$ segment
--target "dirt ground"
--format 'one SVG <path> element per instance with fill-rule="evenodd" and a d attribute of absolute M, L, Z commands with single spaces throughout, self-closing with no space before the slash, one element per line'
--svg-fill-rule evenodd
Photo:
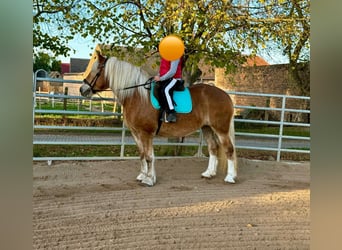
<path fill-rule="evenodd" d="M 293 162 L 257 161 L 240 159 L 237 184 L 227 184 L 223 182 L 224 174 L 220 171 L 215 178 L 209 179 L 201 178 L 201 174 L 207 167 L 207 158 L 189 158 L 182 159 L 156 160 L 157 176 L 157 184 L 153 187 L 141 186 L 135 179 L 139 170 L 138 160 L 114 161 L 83 161 L 55 162 L 49 167 L 46 162 L 35 162 L 33 166 L 33 249 L 245 249 L 310 249 L 310 162 Z"/>

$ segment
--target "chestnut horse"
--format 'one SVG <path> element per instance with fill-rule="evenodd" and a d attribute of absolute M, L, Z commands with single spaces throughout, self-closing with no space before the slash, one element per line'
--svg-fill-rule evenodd
<path fill-rule="evenodd" d="M 107 58 L 96 52 L 88 66 L 82 86 L 80 88 L 80 92 L 82 96 L 88 97 L 97 92 L 110 88 L 123 107 L 123 115 L 125 124 L 130 130 L 134 138 L 140 152 L 141 170 L 137 178 L 138 181 L 149 186 L 153 186 L 156 182 L 156 173 L 154 163 L 153 138 L 156 134 L 158 127 L 159 111 L 152 106 L 149 96 L 149 90 L 141 86 L 148 81 L 149 77 L 146 72 L 139 67 L 113 57 Z M 230 183 L 235 183 L 235 179 L 237 175 L 237 160 L 234 147 L 235 136 L 234 138 L 233 103 L 228 94 L 216 87 L 205 84 L 195 84 L 189 88 L 192 99 L 192 111 L 189 113 L 178 113 L 176 123 L 162 123 L 158 135 L 165 137 L 184 137 L 196 131 L 201 128 L 208 147 L 209 157 L 208 168 L 202 173 L 202 177 L 210 178 L 216 175 L 220 146 L 226 156 L 227 174 L 223 181 Z"/>

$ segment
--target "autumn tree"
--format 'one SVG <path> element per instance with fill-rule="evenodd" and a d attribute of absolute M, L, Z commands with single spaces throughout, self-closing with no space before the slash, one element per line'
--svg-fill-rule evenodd
<path fill-rule="evenodd" d="M 51 7 L 47 8 L 48 4 L 40 4 L 45 0 L 36 0 L 36 25 L 37 37 L 42 31 L 42 22 L 56 28 L 61 34 L 53 37 L 57 43 L 52 45 L 53 50 L 58 42 L 63 46 L 68 39 L 76 34 L 83 36 L 101 40 L 104 44 L 112 44 L 116 53 L 120 56 L 119 46 L 124 46 L 124 53 L 137 53 L 136 48 L 140 48 L 141 58 L 146 58 L 157 52 L 159 41 L 168 34 L 178 34 L 183 40 L 186 47 L 185 59 L 186 63 L 184 71 L 189 82 L 196 80 L 201 73 L 198 68 L 199 60 L 216 67 L 223 67 L 228 71 L 233 69 L 244 61 L 241 51 L 248 50 L 255 54 L 262 48 L 273 42 L 283 50 L 289 58 L 291 63 L 297 64 L 302 57 L 307 51 L 309 35 L 309 0 L 242 0 L 238 1 L 230 0 L 201 0 L 197 1 L 187 0 L 114 0 L 110 1 L 90 0 L 69 0 L 65 1 L 55 0 L 50 3 Z"/>
<path fill-rule="evenodd" d="M 261 48 L 271 51 L 275 47 L 283 52 L 287 57 L 289 61 L 289 68 L 291 79 L 291 83 L 293 83 L 293 87 L 297 88 L 303 95 L 309 95 L 310 87 L 309 74 L 302 71 L 309 71 L 310 52 L 310 0 L 259 0 L 254 2 L 253 6 L 240 6 L 241 10 L 249 9 L 250 15 L 244 15 L 247 19 L 248 25 L 238 31 L 236 39 L 240 41 L 245 41 L 240 49 L 247 47 L 252 49 L 253 53 L 258 53 Z"/>
<path fill-rule="evenodd" d="M 77 19 L 71 18 L 77 14 L 78 10 L 77 3 L 82 1 L 76 0 L 33 0 L 33 44 L 34 54 L 36 54 L 40 51 L 48 51 L 56 55 L 62 55 L 67 56 L 71 49 L 68 46 L 68 42 L 76 35 L 75 30 L 71 28 L 75 23 L 73 22 L 78 22 Z"/>

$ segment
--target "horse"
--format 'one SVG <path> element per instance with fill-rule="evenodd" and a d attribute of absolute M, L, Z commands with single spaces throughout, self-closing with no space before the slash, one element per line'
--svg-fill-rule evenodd
<path fill-rule="evenodd" d="M 140 172 L 136 179 L 146 186 L 154 186 L 156 183 L 155 158 L 153 148 L 153 139 L 156 135 L 158 130 L 158 136 L 171 138 L 174 137 L 184 137 L 200 129 L 202 130 L 204 139 L 206 139 L 209 156 L 208 167 L 201 175 L 206 178 L 210 178 L 216 175 L 219 158 L 219 152 L 223 152 L 227 169 L 227 173 L 224 179 L 225 183 L 235 183 L 237 175 L 237 161 L 235 149 L 234 114 L 233 102 L 228 94 L 221 89 L 211 85 L 205 84 L 195 84 L 189 87 L 192 100 L 192 109 L 190 113 L 181 114 L 177 112 L 177 121 L 174 123 L 162 123 L 158 128 L 159 111 L 152 106 L 149 96 L 149 89 L 142 87 L 150 78 L 146 71 L 143 70 L 139 67 L 115 57 L 105 57 L 99 52 L 94 53 L 94 60 L 90 60 L 83 82 L 80 88 L 80 94 L 85 97 L 90 97 L 96 93 L 110 88 L 122 106 L 124 122 L 131 132 L 140 153 Z"/>

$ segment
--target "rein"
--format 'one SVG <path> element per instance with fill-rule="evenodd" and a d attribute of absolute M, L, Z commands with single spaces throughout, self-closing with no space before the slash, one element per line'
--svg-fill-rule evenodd
<path fill-rule="evenodd" d="M 152 77 L 148 79 L 145 83 L 131 86 L 123 88 L 124 89 L 120 89 L 121 91 L 124 90 L 135 88 L 143 86 L 150 85 L 152 82 L 153 81 L 153 77 Z M 147 89 L 151 89 L 147 87 L 148 88 L 144 87 Z"/>
<path fill-rule="evenodd" d="M 146 86 L 151 84 L 153 80 L 153 77 L 152 77 L 148 79 L 145 83 L 132 86 L 121 89 L 119 89 L 120 91 L 129 89 L 136 88 L 143 86 Z M 100 97 L 100 100 L 105 100 L 105 98 L 104 98 L 97 92 L 93 93 L 97 95 Z M 98 92 L 108 91 L 112 91 L 112 89 L 108 89 L 104 90 Z M 145 88 L 150 90 L 152 88 L 148 87 L 145 87 Z M 97 78 L 96 76 L 93 80 L 96 78 L 96 80 L 95 80 L 96 82 Z M 90 85 L 89 82 L 88 85 Z"/>

